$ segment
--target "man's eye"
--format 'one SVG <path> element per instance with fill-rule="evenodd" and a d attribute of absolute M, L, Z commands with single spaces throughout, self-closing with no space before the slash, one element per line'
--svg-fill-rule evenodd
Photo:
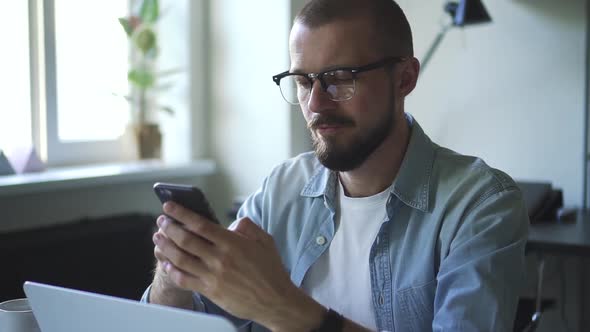
<path fill-rule="evenodd" d="M 324 80 L 333 82 L 338 81 L 346 81 L 351 80 L 353 79 L 353 75 L 351 71 L 345 70 L 337 70 L 333 71 L 327 72 L 324 75 Z"/>
<path fill-rule="evenodd" d="M 293 76 L 293 79 L 296 85 L 302 87 L 308 87 L 309 85 L 309 80 L 306 78 L 302 76 Z"/>

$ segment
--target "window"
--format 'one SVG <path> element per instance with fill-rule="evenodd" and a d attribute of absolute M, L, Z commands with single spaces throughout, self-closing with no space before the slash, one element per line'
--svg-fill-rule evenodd
<path fill-rule="evenodd" d="M 125 55 L 128 51 L 128 41 L 116 19 L 127 15 L 127 1 L 115 0 L 90 1 L 68 0 L 54 0 L 55 25 L 55 80 L 57 95 L 58 135 L 61 142 L 71 142 L 118 139 L 123 133 L 129 117 L 129 105 L 123 97 L 127 94 L 128 86 L 127 80 L 128 60 Z"/>
<path fill-rule="evenodd" d="M 31 104 L 29 43 L 28 6 L 26 1 L 12 1 L 7 0 L 2 1 L 3 9 L 0 13 L 0 39 L 4 45 L 0 63 L 0 93 L 1 97 L 0 118 L 0 149 L 8 151 L 20 145 L 30 145 L 32 141 L 31 120 Z"/>
<path fill-rule="evenodd" d="M 130 89 L 127 79 L 129 64 L 129 41 L 118 21 L 119 17 L 127 16 L 130 7 L 138 3 L 134 0 L 104 0 L 99 2 L 88 0 L 38 0 L 20 1 L 0 0 L 4 10 L 0 14 L 0 39 L 5 47 L 0 59 L 0 95 L 2 104 L 0 108 L 0 150 L 8 151 L 18 146 L 35 146 L 38 153 L 48 166 L 70 165 L 130 160 L 135 158 L 136 152 L 132 137 L 125 131 L 131 116 L 130 105 L 126 99 Z M 162 103 L 174 109 L 174 116 L 164 117 L 162 122 L 170 128 L 174 127 L 175 134 L 165 141 L 169 147 L 169 155 L 179 160 L 191 155 L 190 128 L 186 123 L 191 121 L 188 75 L 190 70 L 188 12 L 200 13 L 204 5 L 200 2 L 162 0 L 160 7 L 165 19 L 160 22 L 162 53 L 158 64 L 163 70 L 179 68 L 185 71 L 186 76 L 178 75 L 166 90 L 162 85 Z M 198 29 L 196 36 L 202 39 L 202 31 Z"/>
<path fill-rule="evenodd" d="M 2 106 L 0 110 L 0 149 L 9 151 L 17 147 L 34 145 L 40 155 L 49 166 L 58 165 L 131 159 L 134 155 L 131 145 L 125 142 L 123 134 L 130 115 L 129 105 L 124 97 L 129 91 L 127 80 L 128 58 L 128 44 L 127 37 L 117 21 L 118 17 L 126 16 L 128 9 L 127 1 L 115 0 L 94 1 L 66 0 L 11 1 L 3 0 L 3 10 L 0 14 L 0 37 L 4 44 L 10 46 L 0 59 L 0 89 L 2 96 Z"/>
<path fill-rule="evenodd" d="M 44 77 L 40 77 L 34 81 L 45 82 L 45 86 L 38 87 L 46 92 L 46 100 L 38 100 L 41 104 L 45 102 L 45 118 L 40 114 L 40 128 L 46 128 L 46 134 L 41 136 L 39 143 L 48 165 L 72 164 L 131 159 L 133 154 L 131 145 L 126 144 L 122 135 L 129 116 L 129 106 L 124 98 L 128 89 L 126 76 L 128 64 L 128 52 L 126 36 L 117 21 L 118 17 L 125 16 L 127 12 L 127 2 L 119 0 L 105 0 L 100 2 L 73 0 L 46 0 L 36 16 L 32 15 L 31 20 L 43 21 L 43 38 L 39 38 L 40 47 L 44 52 L 38 55 L 44 65 Z"/>

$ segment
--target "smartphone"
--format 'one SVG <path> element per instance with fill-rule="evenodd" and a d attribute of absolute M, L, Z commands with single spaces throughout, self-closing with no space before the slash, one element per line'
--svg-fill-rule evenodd
<path fill-rule="evenodd" d="M 194 186 L 180 184 L 166 183 L 161 183 L 159 182 L 154 184 L 153 188 L 157 196 L 162 203 L 163 204 L 168 201 L 172 201 L 206 218 L 215 223 L 219 224 L 218 220 L 215 216 L 209 203 L 202 191 L 198 188 Z"/>

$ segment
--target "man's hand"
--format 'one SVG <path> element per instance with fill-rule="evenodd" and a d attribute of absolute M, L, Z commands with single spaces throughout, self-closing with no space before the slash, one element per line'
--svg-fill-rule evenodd
<path fill-rule="evenodd" d="M 157 244 L 154 249 L 154 254 L 157 260 L 157 263 L 155 273 L 150 292 L 149 302 L 164 305 L 192 310 L 194 305 L 191 291 L 180 288 L 169 278 L 167 273 L 164 268 L 164 265 L 167 264 L 168 260 L 162 253 Z M 160 229 L 154 235 L 154 239 L 157 237 L 165 237 L 165 236 Z M 159 219 L 163 217 L 162 215 Z"/>
<path fill-rule="evenodd" d="M 169 279 L 180 288 L 195 291 L 205 296 L 225 310 L 238 317 L 255 321 L 273 330 L 283 330 L 287 327 L 294 330 L 311 329 L 317 326 L 321 320 L 324 308 L 307 296 L 293 284 L 284 268 L 272 237 L 247 218 L 241 219 L 233 230 L 228 230 L 172 202 L 166 202 L 164 206 L 164 212 L 178 223 L 165 216 L 158 218 L 159 231 L 154 235 L 155 251 Z"/>

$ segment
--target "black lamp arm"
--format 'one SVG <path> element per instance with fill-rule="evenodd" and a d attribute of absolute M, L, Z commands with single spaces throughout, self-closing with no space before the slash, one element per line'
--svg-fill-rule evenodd
<path fill-rule="evenodd" d="M 448 24 L 444 26 L 443 26 L 435 38 L 424 57 L 424 58 L 421 62 L 421 72 L 425 69 L 427 65 L 438 48 L 448 30 L 452 27 L 452 24 Z"/>

